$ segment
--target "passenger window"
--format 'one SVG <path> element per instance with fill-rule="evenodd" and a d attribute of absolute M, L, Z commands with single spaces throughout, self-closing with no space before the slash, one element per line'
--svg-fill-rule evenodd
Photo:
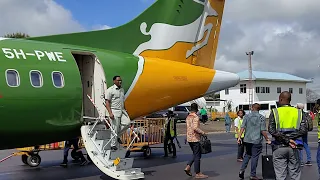
<path fill-rule="evenodd" d="M 64 85 L 64 80 L 63 76 L 61 72 L 53 72 L 52 75 L 53 82 L 54 86 L 58 88 L 62 88 Z"/>
<path fill-rule="evenodd" d="M 8 86 L 13 87 L 18 87 L 20 84 L 20 80 L 18 72 L 15 70 L 7 70 L 6 73 L 6 79 Z"/>
<path fill-rule="evenodd" d="M 38 71 L 30 71 L 30 80 L 33 87 L 42 87 L 43 83 L 42 76 L 40 72 Z"/>

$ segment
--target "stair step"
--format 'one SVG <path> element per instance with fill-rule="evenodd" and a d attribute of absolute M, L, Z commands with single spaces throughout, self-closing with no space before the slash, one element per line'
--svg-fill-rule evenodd
<path fill-rule="evenodd" d="M 134 159 L 132 158 L 127 158 L 123 159 L 120 159 L 120 160 L 119 164 L 112 166 L 110 169 L 117 171 L 126 170 L 128 170 L 132 168 Z"/>
<path fill-rule="evenodd" d="M 103 140 L 110 139 L 111 137 L 111 131 L 109 130 L 98 130 L 94 133 L 96 133 L 94 139 L 97 140 Z"/>
<path fill-rule="evenodd" d="M 108 159 L 115 160 L 116 158 L 125 159 L 125 157 L 127 150 L 125 149 L 119 149 L 115 151 L 109 150 L 106 151 L 110 151 L 110 158 Z"/>
<path fill-rule="evenodd" d="M 98 150 L 100 150 L 102 152 L 105 150 L 110 150 L 111 149 L 111 145 L 110 141 L 109 144 L 104 148 L 103 148 L 110 139 L 109 137 L 108 139 L 102 140 L 96 140 L 94 141 L 97 146 Z"/>

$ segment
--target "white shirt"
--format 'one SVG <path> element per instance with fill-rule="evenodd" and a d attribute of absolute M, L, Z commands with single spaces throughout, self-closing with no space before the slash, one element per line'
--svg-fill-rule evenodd
<path fill-rule="evenodd" d="M 234 121 L 234 126 L 240 128 L 242 127 L 239 127 L 240 122 L 239 124 L 240 117 L 238 116 Z"/>

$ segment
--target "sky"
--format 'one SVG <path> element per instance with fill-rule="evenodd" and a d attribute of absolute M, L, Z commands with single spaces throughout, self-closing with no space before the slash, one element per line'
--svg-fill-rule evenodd
<path fill-rule="evenodd" d="M 248 61 L 245 52 L 253 50 L 254 52 L 252 59 L 253 70 L 262 71 L 272 71 L 289 73 L 301 77 L 315 80 L 307 86 L 319 93 L 320 93 L 320 53 L 320 21 L 316 18 L 320 17 L 320 12 L 318 8 L 320 4 L 319 0 L 242 0 L 227 0 L 225 6 L 219 43 L 218 50 L 216 58 L 215 69 L 223 70 L 233 72 L 239 72 L 248 69 Z M 92 1 L 74 0 L 0 0 L 0 36 L 5 34 L 19 31 L 34 36 L 95 30 L 116 27 L 126 23 L 136 17 L 152 4 L 155 0 L 99 0 Z"/>

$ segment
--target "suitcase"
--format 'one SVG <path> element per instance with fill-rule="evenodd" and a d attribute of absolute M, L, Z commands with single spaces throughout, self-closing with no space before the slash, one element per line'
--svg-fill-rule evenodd
<path fill-rule="evenodd" d="M 273 157 L 272 155 L 268 155 L 267 150 L 268 143 L 267 145 L 266 143 L 266 154 L 264 155 L 262 155 L 262 175 L 263 179 L 276 179 L 273 163 Z"/>

